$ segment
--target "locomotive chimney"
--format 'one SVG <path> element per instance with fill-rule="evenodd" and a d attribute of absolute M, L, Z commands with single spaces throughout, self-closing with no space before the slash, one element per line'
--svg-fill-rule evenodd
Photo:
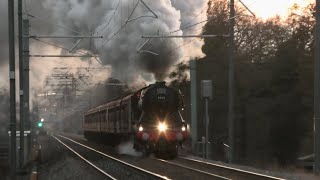
<path fill-rule="evenodd" d="M 158 81 L 154 84 L 159 85 L 165 85 L 167 83 L 164 81 Z"/>

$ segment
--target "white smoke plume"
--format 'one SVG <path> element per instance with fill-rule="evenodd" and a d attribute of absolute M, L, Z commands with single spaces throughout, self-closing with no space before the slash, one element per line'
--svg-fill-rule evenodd
<path fill-rule="evenodd" d="M 133 148 L 133 142 L 131 141 L 126 141 L 128 142 L 124 142 L 117 146 L 118 153 L 120 154 L 124 154 L 132 156 L 138 156 L 138 157 L 142 156 L 142 153 L 140 152 L 135 151 Z"/>
<path fill-rule="evenodd" d="M 112 66 L 112 76 L 130 83 L 141 77 L 147 81 L 151 81 L 165 78 L 172 66 L 183 60 L 203 56 L 201 49 L 203 41 L 195 40 L 180 48 L 178 47 L 190 41 L 190 39 L 153 39 L 142 48 L 156 53 L 160 56 L 147 53 L 137 53 L 136 51 L 143 43 L 146 39 L 141 39 L 141 35 L 162 35 L 196 23 L 206 19 L 206 13 L 205 8 L 209 0 L 159 0 L 155 1 L 149 0 L 143 0 L 159 18 L 144 17 L 128 22 L 128 18 L 132 19 L 142 16 L 154 16 L 143 3 L 136 0 L 113 0 L 109 1 L 103 0 L 51 0 L 33 1 L 27 0 L 24 7 L 26 13 L 38 18 L 35 18 L 29 17 L 31 21 L 31 33 L 40 35 L 104 35 L 104 39 L 92 39 L 94 40 L 83 39 L 77 48 L 84 49 L 96 53 L 100 56 L 100 60 L 103 64 Z M 174 33 L 176 35 L 200 34 L 204 24 L 200 24 Z M 76 43 L 78 39 L 62 39 L 58 40 L 48 40 L 67 48 L 71 48 Z M 6 2 L 1 1 L 1 12 L 4 13 L 7 6 Z M 1 34 L 7 34 L 6 25 L 0 27 Z M 1 45 L 5 44 L 6 38 L 0 38 Z M 67 27 L 74 31 L 71 31 L 51 24 Z M 52 25 L 39 20 L 39 18 L 44 19 Z M 122 27 L 117 35 L 113 36 Z M 41 63 L 38 63 L 39 66 L 45 66 Z M 7 48 L 1 48 L 1 50 L 7 50 Z M 5 13 L 3 19 L 7 18 Z M 42 44 L 40 46 L 50 46 Z M 67 53 L 62 50 L 61 53 Z M 80 32 L 80 34 L 74 32 Z"/>
<path fill-rule="evenodd" d="M 143 0 L 159 18 L 144 17 L 128 22 L 127 20 L 142 16 L 154 16 L 143 3 L 136 0 L 114 0 L 110 1 L 94 0 L 58 0 L 54 1 L 50 0 L 43 0 L 30 10 L 30 14 L 34 14 L 37 17 L 45 17 L 47 21 L 67 27 L 84 35 L 103 35 L 104 39 L 94 39 L 91 41 L 87 39 L 83 40 L 77 48 L 86 49 L 100 56 L 100 61 L 104 64 L 111 65 L 113 70 L 111 75 L 130 84 L 140 77 L 148 81 L 160 80 L 166 77 L 172 66 L 185 59 L 203 56 L 201 49 L 204 41 L 194 40 L 189 44 L 181 48 L 177 48 L 191 39 L 153 39 L 143 47 L 143 50 L 151 51 L 160 55 L 158 56 L 148 53 L 136 53 L 137 49 L 144 43 L 145 39 L 140 38 L 143 35 L 159 35 L 178 30 L 183 27 L 205 20 L 206 16 L 206 12 L 204 9 L 208 0 L 200 0 L 196 1 L 188 0 L 156 0 L 158 1 Z M 56 26 L 44 25 L 41 22 L 34 21 L 34 33 L 38 34 L 65 35 L 79 35 L 79 34 Z M 181 35 L 200 34 L 204 24 L 200 24 L 186 29 L 182 31 L 178 31 L 173 35 Z M 56 42 L 70 48 L 78 39 L 62 39 Z M 42 11 L 35 11 L 35 9 L 42 9 Z"/>
<path fill-rule="evenodd" d="M 205 24 L 205 20 L 207 20 L 207 10 L 208 0 L 201 0 L 197 1 L 191 0 L 172 0 L 172 2 L 173 6 L 177 8 L 181 13 L 181 24 L 180 28 L 183 29 L 183 35 L 197 35 L 201 34 L 203 28 L 202 28 Z M 184 59 L 192 59 L 205 56 L 202 52 L 201 47 L 205 44 L 203 43 L 205 42 L 200 39 L 184 39 L 184 44 L 189 43 L 189 45 L 182 48 L 183 52 L 186 54 Z M 198 25 L 194 26 L 192 25 L 199 23 L 199 22 L 203 22 Z"/>
<path fill-rule="evenodd" d="M 69 68 L 66 73 L 71 73 L 76 74 L 78 70 L 74 68 L 89 67 L 102 67 L 96 60 L 92 59 L 85 61 L 77 57 L 73 57 L 65 59 L 59 58 L 37 58 L 30 61 L 30 67 L 33 71 L 30 71 L 30 84 L 33 85 L 31 89 L 41 89 L 46 82 L 46 77 L 51 75 L 53 73 L 60 73 L 52 70 L 58 67 L 65 67 Z M 91 70 L 90 75 L 88 72 L 87 74 L 92 76 L 90 82 L 92 85 L 103 82 L 105 80 L 110 76 L 111 72 L 111 67 L 107 66 L 102 66 L 106 69 Z M 45 52 L 49 54 L 58 54 L 62 53 L 61 50 L 54 47 L 48 46 L 44 46 L 42 47 L 38 44 L 34 44 L 31 49 L 31 51 L 37 54 L 41 54 L 41 52 Z M 41 74 L 41 76 L 38 75 Z"/>
<path fill-rule="evenodd" d="M 138 88 L 152 82 L 165 79 L 176 63 L 203 56 L 201 49 L 204 42 L 200 39 L 193 40 L 180 38 L 170 39 L 151 39 L 141 50 L 153 52 L 159 54 L 158 56 L 150 53 L 136 53 L 146 39 L 141 39 L 141 35 L 164 35 L 174 31 L 171 35 L 194 35 L 201 34 L 204 23 L 181 30 L 178 30 L 206 19 L 206 7 L 209 0 L 143 0 L 152 11 L 156 14 L 158 18 L 140 16 L 155 16 L 140 0 L 25 0 L 23 4 L 24 17 L 30 19 L 30 35 L 56 35 L 69 36 L 86 35 L 103 36 L 103 39 L 83 39 L 75 49 L 78 54 L 96 54 L 102 65 L 98 64 L 94 58 L 87 59 L 83 58 L 30 58 L 30 89 L 42 89 L 47 75 L 51 75 L 53 67 L 76 67 L 97 65 L 112 68 L 93 72 L 93 83 L 104 81 L 110 76 L 121 80 L 133 88 Z M 0 1 L 0 50 L 0 87 L 8 90 L 8 30 L 7 1 Z M 30 43 L 31 49 L 30 54 L 70 54 L 66 51 L 31 39 Z M 63 39 L 42 39 L 48 42 L 69 49 L 80 39 L 73 38 Z M 127 19 L 135 19 L 129 23 Z"/>

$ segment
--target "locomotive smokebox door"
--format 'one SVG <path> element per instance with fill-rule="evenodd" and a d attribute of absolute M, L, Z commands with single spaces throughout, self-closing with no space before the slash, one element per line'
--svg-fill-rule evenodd
<path fill-rule="evenodd" d="M 203 98 L 207 98 L 212 99 L 212 80 L 202 80 L 201 83 L 201 95 Z"/>

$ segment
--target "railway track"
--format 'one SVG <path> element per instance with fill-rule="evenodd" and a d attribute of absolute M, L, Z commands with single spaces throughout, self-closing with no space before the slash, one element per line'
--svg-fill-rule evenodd
<path fill-rule="evenodd" d="M 167 164 L 170 165 L 181 168 L 189 170 L 195 173 L 196 173 L 208 176 L 208 179 L 213 179 L 226 180 L 230 180 L 232 179 L 216 174 L 205 171 L 195 168 L 191 167 L 187 165 L 179 164 L 174 162 L 161 159 L 158 159 L 154 158 L 159 161 Z"/>
<path fill-rule="evenodd" d="M 74 144 L 81 147 L 86 149 L 94 153 L 104 157 L 106 161 L 114 161 L 121 164 L 126 168 L 126 172 L 132 172 L 129 178 L 130 179 L 196 179 L 208 179 L 229 180 L 233 179 L 238 180 L 246 180 L 250 179 L 265 180 L 283 180 L 283 179 L 275 177 L 257 173 L 234 168 L 217 164 L 206 162 L 185 157 L 181 157 L 174 160 L 167 160 L 155 158 L 150 158 L 123 156 L 116 155 L 117 159 L 113 156 L 108 155 L 110 150 L 111 149 L 97 148 L 101 150 L 99 152 L 94 145 L 95 144 L 85 145 L 72 139 L 61 135 L 55 135 Z M 129 179 L 124 177 L 120 176 L 121 177 L 113 177 L 119 179 Z M 132 178 L 132 176 L 136 176 L 138 174 L 143 174 L 136 178 Z M 106 173 L 108 171 L 102 170 Z M 109 175 L 112 173 L 108 173 Z"/>
<path fill-rule="evenodd" d="M 131 157 L 133 156 L 115 154 L 109 147 L 102 147 L 94 143 L 93 144 L 89 142 L 82 142 L 86 144 L 86 145 L 76 142 L 82 139 L 81 138 L 72 136 L 69 139 L 69 135 L 64 136 L 58 135 L 59 136 L 75 143 L 81 146 L 86 146 L 96 152 L 98 152 L 96 149 L 100 149 L 99 153 L 102 153 L 112 158 L 116 157 L 122 160 L 119 161 L 125 162 L 129 164 L 133 164 L 137 167 L 145 170 L 159 174 L 166 175 L 161 177 L 172 179 L 181 179 L 185 180 L 192 179 L 201 179 L 208 180 L 206 179 L 221 180 L 228 180 L 228 178 L 211 173 L 199 170 L 194 169 L 194 170 L 189 169 L 183 166 L 179 166 L 162 162 L 155 158 L 139 157 Z M 112 157 L 108 154 L 112 153 Z"/>
<path fill-rule="evenodd" d="M 87 146 L 65 136 L 59 135 L 49 134 L 51 136 L 77 156 L 82 160 L 94 168 L 98 172 L 104 175 L 108 179 L 140 179 L 168 179 L 167 177 L 154 173 L 120 160 Z"/>
<path fill-rule="evenodd" d="M 189 158 L 185 157 L 180 157 L 175 160 L 169 161 L 161 159 L 156 159 L 159 161 L 170 164 L 176 166 L 182 167 L 196 172 L 196 171 L 205 173 L 209 174 L 213 174 L 227 179 L 246 180 L 250 179 L 251 180 L 284 180 L 284 179 L 267 175 L 244 170 L 230 167 L 212 163 L 202 161 Z"/>

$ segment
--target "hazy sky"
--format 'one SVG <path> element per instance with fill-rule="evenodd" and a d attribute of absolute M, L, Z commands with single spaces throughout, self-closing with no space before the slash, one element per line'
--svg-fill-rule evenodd
<path fill-rule="evenodd" d="M 281 15 L 282 16 L 286 16 L 288 9 L 289 8 L 294 4 L 296 3 L 300 5 L 304 6 L 310 3 L 311 2 L 315 2 L 315 0 L 242 0 L 256 15 L 265 19 L 273 16 L 277 14 Z"/>

